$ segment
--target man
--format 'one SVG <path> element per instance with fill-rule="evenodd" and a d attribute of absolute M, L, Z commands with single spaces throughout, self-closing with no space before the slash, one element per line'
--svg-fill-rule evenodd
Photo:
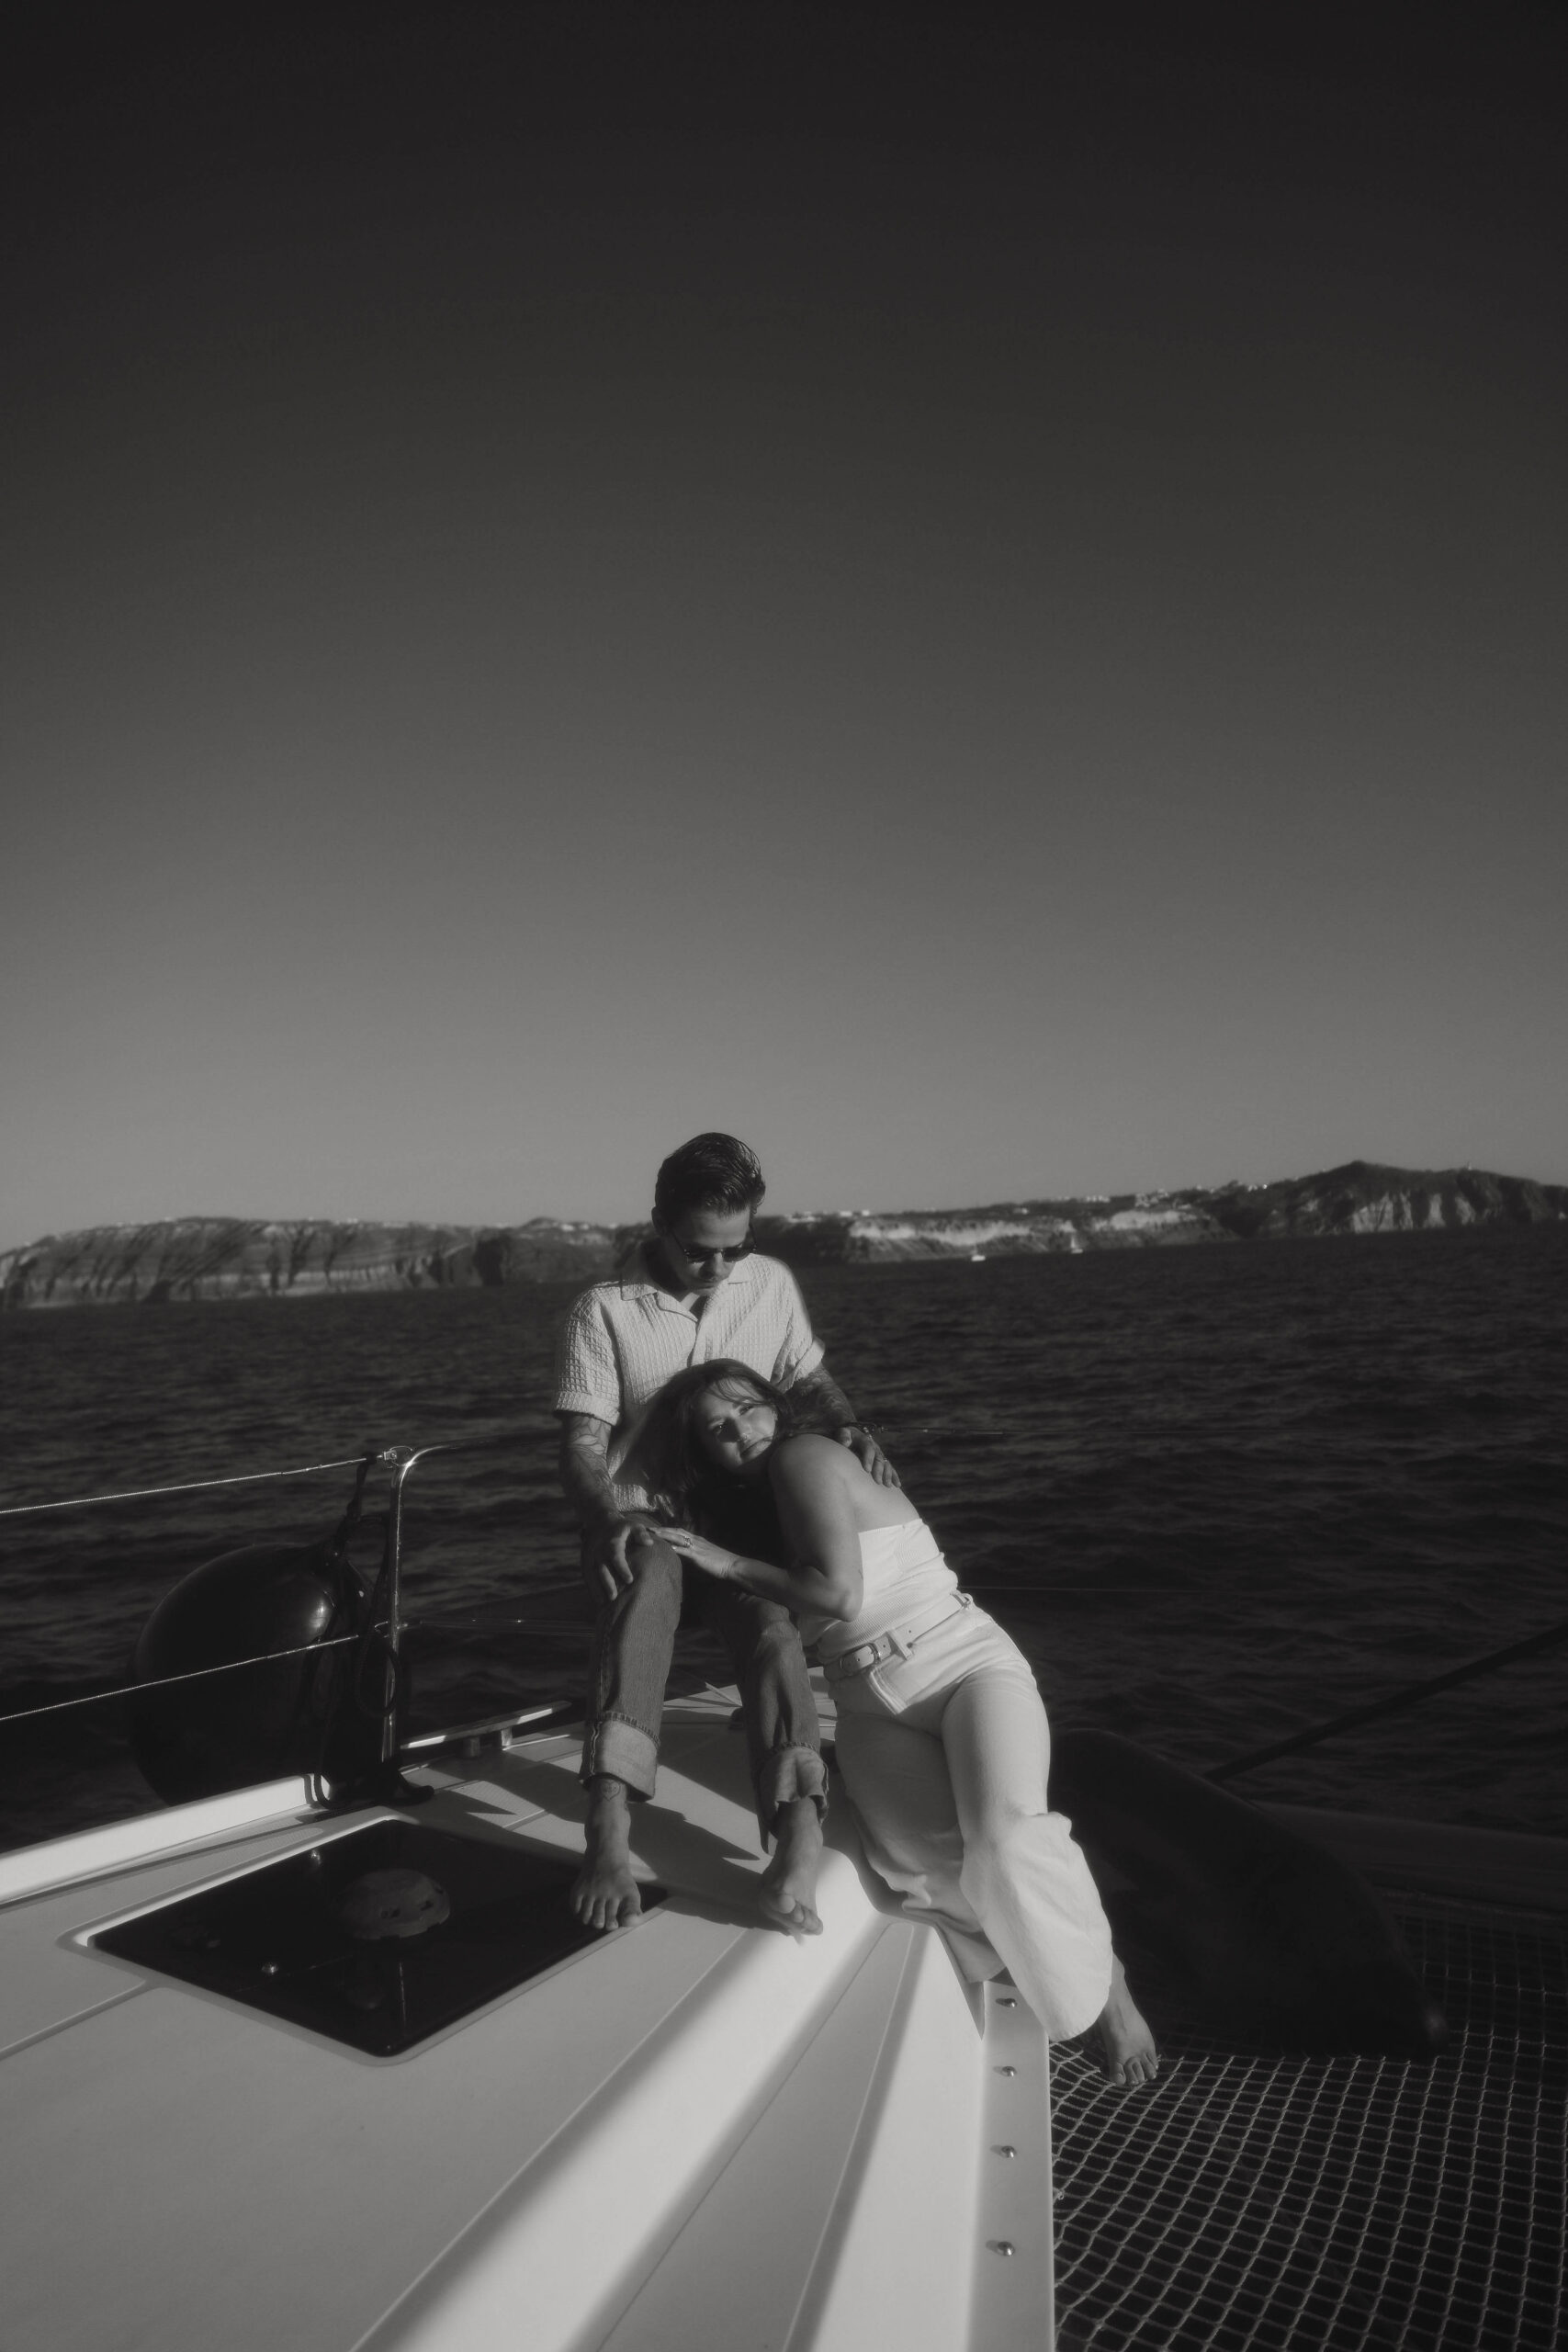
<path fill-rule="evenodd" d="M 629 1855 L 629 1802 L 653 1794 L 660 1723 L 682 1594 L 682 1562 L 650 1529 L 657 1505 L 628 1462 L 649 1405 L 671 1374 L 694 1363 L 733 1357 L 808 1402 L 837 1438 L 884 1484 L 898 1480 L 828 1372 L 792 1273 L 782 1263 L 755 1254 L 752 1219 L 766 1189 L 755 1156 L 734 1136 L 706 1132 L 682 1146 L 661 1164 L 656 1182 L 650 1236 L 623 1276 L 590 1287 L 573 1304 L 561 1338 L 555 1408 L 562 1423 L 561 1480 L 583 1531 L 582 1561 L 596 1611 L 581 1774 L 589 1791 L 586 1855 L 571 1900 L 582 1922 L 602 1930 L 623 1924 L 641 1908 Z M 772 1925 L 819 1933 L 814 1898 L 826 1790 L 816 1712 L 797 1632 L 786 1610 L 730 1585 L 695 1577 L 691 1598 L 728 1648 L 741 1690 L 761 1830 L 775 1849 L 759 1887 L 759 1904 Z"/>

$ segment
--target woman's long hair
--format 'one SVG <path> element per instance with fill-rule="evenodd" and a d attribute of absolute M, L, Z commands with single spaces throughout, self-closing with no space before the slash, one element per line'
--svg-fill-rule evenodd
<path fill-rule="evenodd" d="M 650 1404 L 627 1466 L 656 1495 L 673 1518 L 696 1526 L 709 1508 L 753 1483 L 726 1476 L 705 1452 L 695 1423 L 695 1407 L 701 1396 L 714 1390 L 732 1397 L 739 1392 L 771 1405 L 778 1417 L 778 1439 L 823 1427 L 819 1415 L 736 1359 L 718 1359 L 687 1367 L 671 1377 Z"/>

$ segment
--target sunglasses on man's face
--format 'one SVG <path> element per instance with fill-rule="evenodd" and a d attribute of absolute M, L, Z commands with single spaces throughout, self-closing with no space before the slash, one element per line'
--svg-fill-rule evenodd
<path fill-rule="evenodd" d="M 700 1265 L 714 1263 L 733 1265 L 752 1252 L 755 1247 L 754 1236 L 750 1235 L 739 1245 L 721 1248 L 696 1248 L 678 1235 L 671 1233 L 668 1238 L 688 1264 Z"/>

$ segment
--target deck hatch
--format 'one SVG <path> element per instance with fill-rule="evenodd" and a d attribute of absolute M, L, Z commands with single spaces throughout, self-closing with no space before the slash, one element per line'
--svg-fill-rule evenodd
<path fill-rule="evenodd" d="M 576 1860 L 400 1820 L 381 1820 L 300 1850 L 95 1933 L 89 1942 L 107 1953 L 302 2026 L 367 2055 L 397 2056 L 600 1939 L 575 1920 L 567 1904 Z M 641 1887 L 644 1911 L 664 1899 L 663 1887 Z M 399 1890 L 377 1874 L 407 1873 Z"/>

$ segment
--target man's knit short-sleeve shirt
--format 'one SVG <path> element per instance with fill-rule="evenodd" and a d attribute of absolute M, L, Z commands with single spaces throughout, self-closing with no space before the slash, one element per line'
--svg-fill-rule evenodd
<path fill-rule="evenodd" d="M 742 1362 L 782 1389 L 790 1388 L 821 1366 L 825 1351 L 814 1337 L 795 1278 L 782 1262 L 754 1254 L 739 1261 L 722 1285 L 694 1312 L 653 1280 L 641 1250 L 623 1276 L 587 1288 L 573 1303 L 560 1338 L 553 1409 L 589 1413 L 613 1425 L 607 1464 L 623 1510 L 650 1509 L 652 1495 L 619 1473 L 653 1397 L 674 1374 L 689 1365 L 728 1357 Z"/>

